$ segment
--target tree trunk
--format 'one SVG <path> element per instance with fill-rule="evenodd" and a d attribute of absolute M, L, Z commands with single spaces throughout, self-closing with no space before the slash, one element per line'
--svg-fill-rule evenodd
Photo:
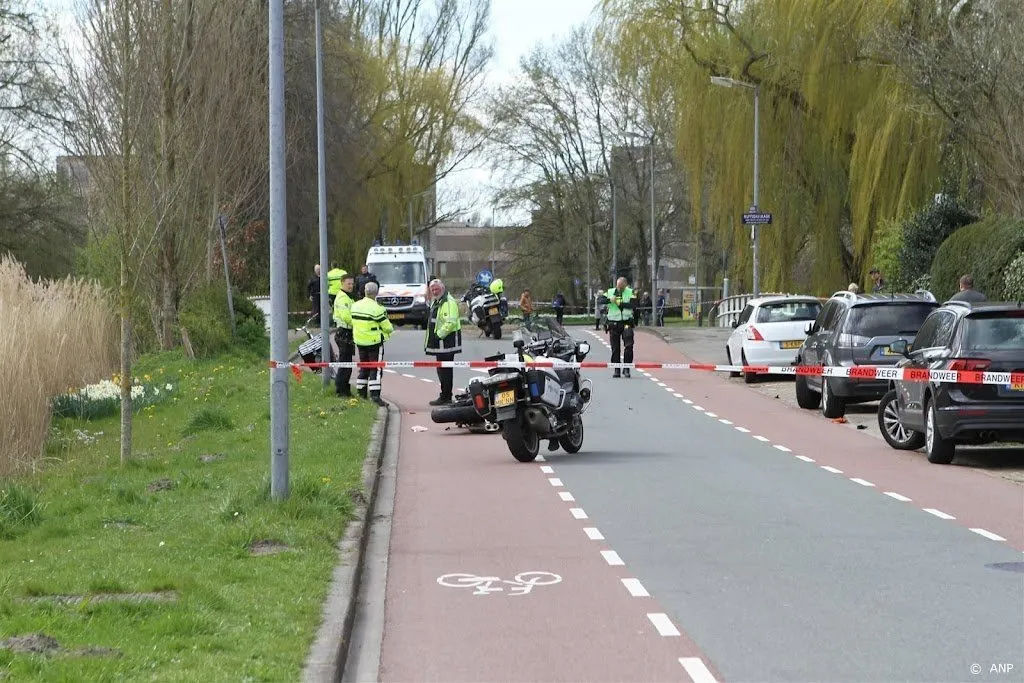
<path fill-rule="evenodd" d="M 132 457 L 132 418 L 133 410 L 131 390 L 132 384 L 132 323 L 130 274 L 127 259 L 122 255 L 120 274 L 119 302 L 121 329 L 120 364 L 120 462 L 125 465 Z M 127 185 L 123 177 L 122 182 L 123 200 L 127 200 Z"/>
<path fill-rule="evenodd" d="M 162 202 L 170 202 L 173 194 L 176 173 L 175 164 L 175 142 L 173 138 L 176 109 L 176 86 L 173 61 L 174 21 L 172 0 L 162 0 L 163 18 L 163 118 L 162 125 L 163 171 L 163 183 Z M 174 328 L 176 321 L 178 289 L 178 259 L 176 251 L 177 224 L 176 213 L 168 209 L 165 214 L 161 240 L 160 259 L 161 290 L 160 307 L 160 342 L 162 350 L 169 350 L 174 347 Z"/>

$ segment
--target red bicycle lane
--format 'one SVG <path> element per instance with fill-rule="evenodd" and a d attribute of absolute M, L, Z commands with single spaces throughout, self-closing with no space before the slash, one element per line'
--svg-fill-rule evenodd
<path fill-rule="evenodd" d="M 766 447 L 774 446 L 779 457 L 796 457 L 833 475 L 844 476 L 857 484 L 875 489 L 893 502 L 916 506 L 924 512 L 966 527 L 978 534 L 1024 551 L 1024 487 L 973 469 L 951 465 L 942 466 L 929 463 L 922 453 L 897 451 L 871 436 L 843 428 L 821 417 L 820 412 L 797 410 L 750 389 L 733 384 L 717 373 L 685 370 L 650 370 L 647 375 L 683 397 L 680 401 L 680 410 L 698 410 L 728 424 L 722 426 L 747 433 Z M 637 362 L 696 362 L 652 334 L 637 335 Z"/>
<path fill-rule="evenodd" d="M 402 407 L 401 434 L 388 564 L 380 670 L 380 681 L 712 681 L 721 679 L 686 634 L 681 634 L 605 543 L 597 520 L 589 519 L 543 462 L 517 463 L 508 452 L 500 435 L 477 435 L 431 422 L 427 402 L 436 394 L 417 380 L 390 378 L 384 396 Z"/>

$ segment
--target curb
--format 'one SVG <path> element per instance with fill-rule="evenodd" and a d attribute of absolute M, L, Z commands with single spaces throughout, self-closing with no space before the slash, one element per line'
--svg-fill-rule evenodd
<path fill-rule="evenodd" d="M 322 622 L 304 664 L 302 679 L 305 683 L 326 683 L 340 680 L 344 670 L 355 619 L 357 602 L 363 571 L 363 564 L 371 526 L 370 519 L 376 501 L 381 468 L 386 448 L 386 437 L 393 407 L 379 407 L 377 419 L 374 425 L 363 466 L 363 482 L 368 495 L 367 500 L 359 504 L 355 516 L 349 523 L 338 545 L 338 563 L 335 568 L 323 610 Z"/>

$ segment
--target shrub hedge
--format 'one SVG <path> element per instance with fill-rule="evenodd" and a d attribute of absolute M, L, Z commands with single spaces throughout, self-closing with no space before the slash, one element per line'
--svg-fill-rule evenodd
<path fill-rule="evenodd" d="M 179 324 L 187 330 L 193 349 L 198 357 L 209 358 L 225 353 L 234 348 L 243 348 L 262 356 L 269 356 L 269 342 L 265 330 L 265 318 L 263 313 L 252 301 L 235 291 L 232 300 L 235 316 L 235 335 L 233 340 L 226 292 L 223 286 L 211 285 L 197 290 L 188 297 L 179 313 Z"/>
<path fill-rule="evenodd" d="M 1011 266 L 1024 249 L 1024 220 L 1001 216 L 994 216 L 961 228 L 945 239 L 936 254 L 931 269 L 932 292 L 943 301 L 958 291 L 958 279 L 964 274 L 973 274 L 976 289 L 982 292 L 991 300 L 995 301 L 1013 297 L 1006 287 Z"/>
<path fill-rule="evenodd" d="M 954 200 L 947 199 L 930 205 L 917 213 L 902 226 L 902 243 L 899 250 L 899 272 L 901 283 L 905 286 L 928 274 L 941 246 L 947 238 L 965 226 L 979 221 L 979 217 Z"/>

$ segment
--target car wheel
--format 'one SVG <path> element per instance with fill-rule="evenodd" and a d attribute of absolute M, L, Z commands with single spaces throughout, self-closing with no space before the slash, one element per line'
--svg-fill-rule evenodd
<path fill-rule="evenodd" d="M 845 414 L 846 403 L 844 399 L 835 395 L 828 378 L 822 377 L 821 410 L 824 417 L 832 419 L 843 417 Z"/>
<path fill-rule="evenodd" d="M 915 450 L 921 448 L 925 443 L 925 435 L 919 432 L 905 428 L 900 421 L 896 390 L 889 390 L 881 400 L 879 404 L 877 416 L 879 426 L 882 436 L 889 446 L 898 450 Z"/>
<path fill-rule="evenodd" d="M 951 440 L 945 439 L 939 434 L 936 424 L 936 412 L 933 400 L 927 400 L 925 407 L 926 428 L 925 437 L 925 445 L 928 461 L 934 464 L 951 464 L 955 454 L 955 443 Z"/>
<path fill-rule="evenodd" d="M 798 374 L 795 379 L 795 393 L 798 406 L 803 409 L 817 409 L 821 406 L 822 397 L 820 393 L 815 391 L 808 385 L 806 377 Z"/>
<path fill-rule="evenodd" d="M 729 365 L 733 365 L 733 361 L 731 356 L 731 352 L 729 347 L 727 344 L 726 348 L 727 364 Z M 736 378 L 740 376 L 741 372 L 730 371 L 728 375 L 732 378 Z"/>
<path fill-rule="evenodd" d="M 757 383 L 761 377 L 756 373 L 748 372 L 744 372 L 743 377 L 744 383 L 749 384 Z M 746 357 L 744 352 L 741 351 L 742 364 L 745 366 L 749 366 L 749 363 Z"/>

